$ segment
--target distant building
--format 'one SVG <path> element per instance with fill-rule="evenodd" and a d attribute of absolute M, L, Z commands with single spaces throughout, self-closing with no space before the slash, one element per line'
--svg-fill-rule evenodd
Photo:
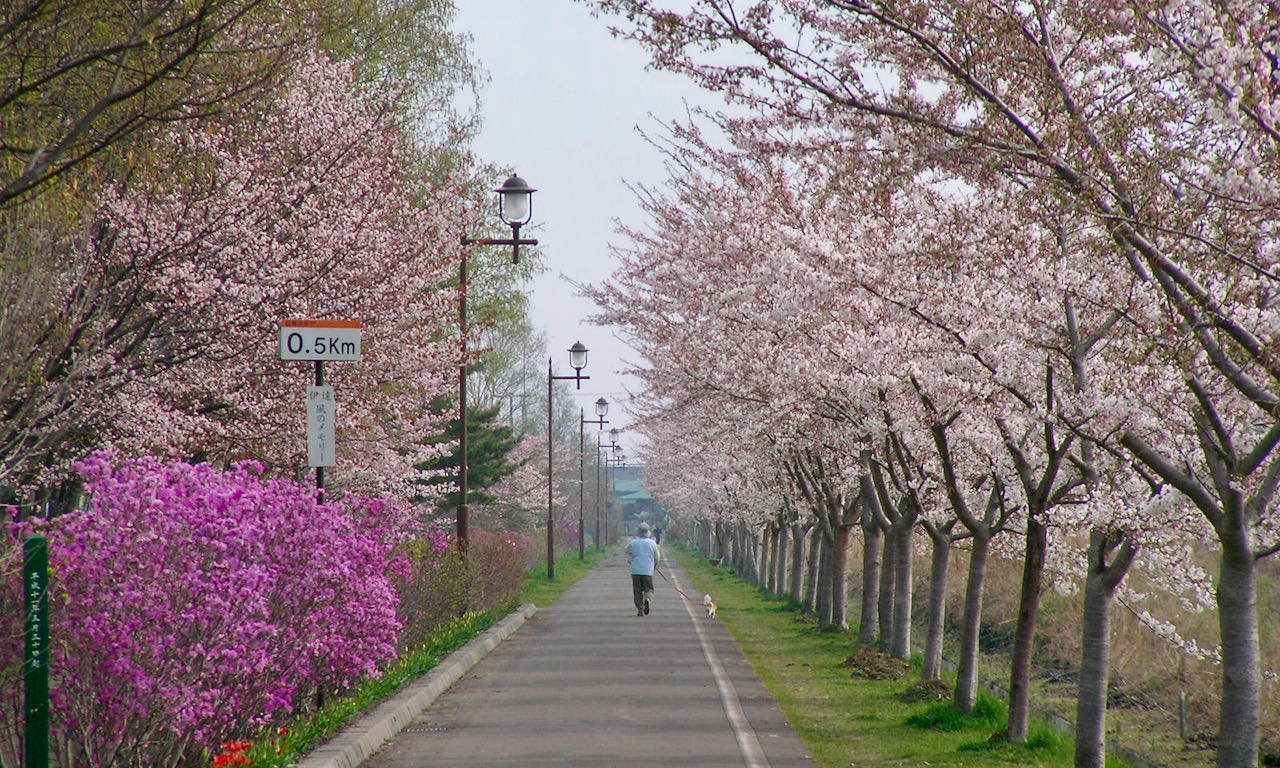
<path fill-rule="evenodd" d="M 614 469 L 615 474 L 613 480 L 613 495 L 622 510 L 623 535 L 634 535 L 637 527 L 641 522 L 649 523 L 650 527 L 667 527 L 667 515 L 664 509 L 655 503 L 653 496 L 644 488 L 643 467 L 628 466 Z"/>

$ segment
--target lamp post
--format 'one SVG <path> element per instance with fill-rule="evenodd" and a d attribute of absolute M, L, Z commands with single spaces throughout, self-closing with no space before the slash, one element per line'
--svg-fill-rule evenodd
<path fill-rule="evenodd" d="M 607 445 L 600 443 L 600 436 L 597 437 L 596 488 L 596 511 L 595 532 L 596 548 L 597 552 L 602 551 L 601 522 L 601 513 L 603 502 L 601 483 L 601 471 L 603 463 L 601 459 L 601 450 L 618 451 L 617 438 L 619 429 L 610 430 L 612 443 Z"/>
<path fill-rule="evenodd" d="M 554 527 L 553 492 L 553 382 L 557 380 L 575 380 L 577 389 L 581 389 L 581 382 L 590 377 L 581 375 L 581 370 L 586 366 L 588 350 L 579 340 L 569 347 L 570 365 L 575 371 L 574 376 L 554 376 L 552 366 L 552 359 L 548 359 L 547 387 L 548 478 L 547 483 L 547 562 L 548 581 L 554 579 Z"/>
<path fill-rule="evenodd" d="M 474 238 L 463 236 L 460 241 L 463 247 L 459 269 L 459 310 L 460 332 L 459 401 L 459 503 L 456 515 L 456 539 L 461 550 L 466 552 L 469 536 L 469 513 L 468 502 L 469 480 L 467 403 L 468 353 L 467 305 L 469 245 L 508 245 L 512 247 L 512 264 L 519 264 L 519 245 L 538 245 L 537 239 L 520 239 L 520 228 L 531 220 L 533 189 L 519 176 L 512 174 L 499 189 L 493 190 L 498 196 L 498 211 L 500 219 L 512 229 L 512 238 Z"/>
<path fill-rule="evenodd" d="M 585 447 L 584 428 L 587 423 L 596 424 L 602 426 L 608 423 L 604 418 L 608 411 L 609 404 L 605 398 L 601 397 L 595 402 L 595 412 L 598 419 L 586 420 L 583 409 L 580 408 L 580 466 L 579 487 L 580 493 L 578 534 L 579 538 L 579 558 L 581 562 L 585 559 L 585 539 L 584 522 L 585 500 Z"/>
<path fill-rule="evenodd" d="M 606 458 L 606 467 L 614 467 L 613 471 L 610 475 L 610 497 L 611 501 L 616 501 L 616 490 L 617 468 L 624 466 L 626 458 L 624 453 L 618 447 L 613 458 Z M 623 510 L 619 504 L 619 511 L 618 528 L 621 529 L 623 522 Z"/>

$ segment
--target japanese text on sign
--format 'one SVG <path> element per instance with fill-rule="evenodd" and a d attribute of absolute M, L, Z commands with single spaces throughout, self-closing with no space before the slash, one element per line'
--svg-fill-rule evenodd
<path fill-rule="evenodd" d="M 329 467 L 336 465 L 336 408 L 333 388 L 329 386 L 310 386 L 307 390 L 307 421 L 308 461 L 310 467 Z"/>

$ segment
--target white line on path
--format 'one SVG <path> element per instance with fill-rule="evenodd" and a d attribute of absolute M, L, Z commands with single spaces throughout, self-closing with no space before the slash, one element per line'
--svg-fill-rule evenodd
<path fill-rule="evenodd" d="M 725 712 L 732 727 L 747 768 L 771 768 L 758 739 L 745 716 L 735 688 L 725 672 L 702 626 L 702 622 L 691 601 L 682 599 L 683 604 L 693 623 L 705 656 L 717 685 Z M 671 571 L 671 577 L 677 589 L 681 589 L 677 575 Z"/>

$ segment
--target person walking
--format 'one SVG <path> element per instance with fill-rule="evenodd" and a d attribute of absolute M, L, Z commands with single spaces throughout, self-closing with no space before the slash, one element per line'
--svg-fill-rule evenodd
<path fill-rule="evenodd" d="M 641 523 L 637 529 L 638 537 L 633 539 L 628 546 L 628 558 L 630 565 L 634 601 L 638 616 L 648 615 L 650 611 L 650 600 L 654 592 L 653 577 L 659 557 L 658 545 L 650 538 L 650 530 L 647 524 Z"/>

